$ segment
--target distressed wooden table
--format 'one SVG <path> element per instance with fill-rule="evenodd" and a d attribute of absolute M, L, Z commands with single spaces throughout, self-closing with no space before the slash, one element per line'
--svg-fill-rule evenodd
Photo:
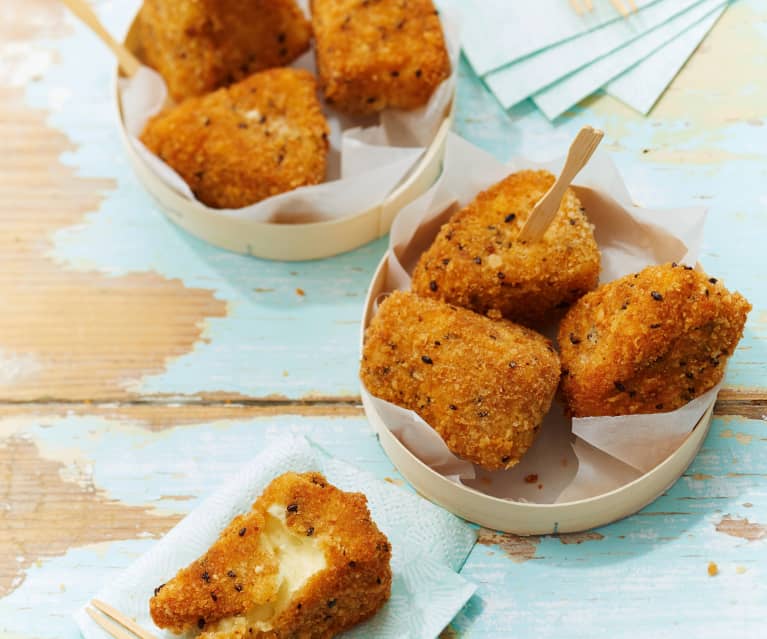
<path fill-rule="evenodd" d="M 53 0 L 13 0 L 0 4 L 0 362 L 0 637 L 78 638 L 71 614 L 100 584 L 125 567 L 246 460 L 286 432 L 305 433 L 334 454 L 395 482 L 402 481 L 377 444 L 358 404 L 356 368 L 359 321 L 365 288 L 387 243 L 383 239 L 344 256 L 313 263 L 272 263 L 225 253 L 180 232 L 163 217 L 128 168 L 116 134 L 110 95 L 111 62 L 100 45 Z M 764 285 L 767 194 L 767 6 L 761 0 L 741 1 L 731 6 L 648 119 L 605 96 L 589 99 L 552 126 L 527 104 L 505 114 L 464 64 L 455 126 L 460 134 L 504 158 L 518 152 L 541 158 L 560 152 L 583 123 L 600 125 L 634 196 L 642 205 L 677 206 L 703 202 L 711 209 L 702 261 L 706 268 L 749 297 L 754 306 L 743 340 L 731 362 L 710 435 L 693 466 L 665 495 L 633 517 L 587 534 L 524 538 L 484 531 L 462 572 L 480 588 L 447 630 L 443 637 L 758 637 L 767 614 L 767 387 L 767 289 Z M 99 2 L 96 9 L 116 33 L 126 26 L 136 2 Z M 719 566 L 718 576 L 706 574 L 711 560 Z"/>

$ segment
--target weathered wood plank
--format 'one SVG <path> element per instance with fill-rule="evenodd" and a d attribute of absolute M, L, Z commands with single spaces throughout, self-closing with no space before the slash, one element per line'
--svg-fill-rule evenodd
<path fill-rule="evenodd" d="M 0 80 L 0 132 L 9 150 L 1 160 L 0 294 L 12 300 L 0 323 L 0 400 L 124 400 L 174 396 L 203 399 L 355 399 L 357 392 L 356 368 L 359 319 L 365 289 L 386 242 L 379 241 L 350 254 L 317 263 L 282 264 L 226 254 L 182 233 L 165 220 L 127 167 L 114 128 L 109 79 L 111 64 L 100 44 L 78 24 L 63 20 L 63 9 L 54 1 L 35 0 L 5 14 L 1 36 L 22 49 Z M 637 200 L 646 204 L 678 206 L 705 201 L 711 208 L 703 264 L 750 297 L 755 307 L 742 345 L 731 362 L 727 390 L 760 393 L 764 388 L 766 292 L 751 264 L 763 263 L 760 238 L 765 234 L 764 194 L 753 186 L 763 182 L 767 128 L 763 126 L 764 87 L 753 84 L 767 41 L 758 29 L 764 15 L 758 1 L 737 3 L 728 11 L 650 118 L 638 117 L 608 97 L 593 99 L 553 125 L 525 104 L 506 115 L 464 64 L 462 71 L 456 126 L 459 132 L 503 158 L 517 152 L 541 157 L 562 151 L 573 132 L 585 122 L 605 128 L 610 146 Z M 116 31 L 126 24 L 135 3 L 96 3 L 104 19 Z M 731 68 L 726 78 L 710 69 Z M 715 102 L 701 108 L 702 94 Z"/>
<path fill-rule="evenodd" d="M 152 544 L 153 540 L 262 449 L 288 432 L 304 434 L 335 455 L 399 484 L 400 480 L 362 416 L 273 415 L 255 407 L 190 406 L 162 407 L 144 406 L 84 407 L 75 414 L 25 407 L 17 414 L 8 406 L 0 413 L 0 468 L 13 470 L 0 471 L 0 589 L 0 635 L 71 639 L 78 636 L 69 617 L 71 610 Z M 733 636 L 759 636 L 767 593 L 761 567 L 767 558 L 767 431 L 764 421 L 724 416 L 715 420 L 700 455 L 678 483 L 638 515 L 585 534 L 522 538 L 484 530 L 462 573 L 480 586 L 477 595 L 453 622 L 453 637 L 559 637 L 678 636 L 714 637 L 728 626 Z M 717 562 L 720 575 L 707 577 L 708 561 Z"/>

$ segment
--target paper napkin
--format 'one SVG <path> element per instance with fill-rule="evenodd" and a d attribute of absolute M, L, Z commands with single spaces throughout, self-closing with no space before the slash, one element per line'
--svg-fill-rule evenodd
<path fill-rule="evenodd" d="M 169 579 L 180 569 L 204 553 L 234 516 L 249 510 L 253 502 L 273 478 L 287 471 L 305 472 L 313 470 L 322 472 L 332 484 L 343 490 L 365 493 L 374 520 L 391 542 L 393 578 L 391 599 L 372 619 L 344 634 L 349 639 L 372 637 L 379 639 L 430 639 L 437 636 L 474 593 L 475 586 L 456 574 L 476 541 L 476 532 L 465 522 L 425 500 L 329 456 L 312 445 L 304 437 L 292 437 L 264 451 L 242 469 L 240 473 L 207 499 L 115 580 L 107 584 L 94 596 L 112 605 L 161 638 L 177 637 L 154 627 L 149 615 L 148 602 L 155 587 Z M 85 639 L 108 639 L 107 635 L 81 609 L 74 615 Z"/>
<path fill-rule="evenodd" d="M 440 9 L 447 8 L 460 10 L 462 14 L 462 40 L 466 56 L 477 74 L 482 75 L 520 58 L 613 21 L 623 20 L 618 11 L 606 0 L 593 1 L 593 11 L 578 16 L 567 0 L 542 0 L 515 2 L 508 0 L 436 0 Z M 658 0 L 635 0 L 636 7 L 640 9 Z"/>
<path fill-rule="evenodd" d="M 687 11 L 673 18 L 661 26 L 563 79 L 534 95 L 533 100 L 549 119 L 554 119 L 570 107 L 600 88 L 605 84 L 643 60 L 682 32 L 696 24 L 716 9 L 726 5 L 726 0 L 705 0 Z"/>
<path fill-rule="evenodd" d="M 652 108 L 682 67 L 727 8 L 726 4 L 713 11 L 699 22 L 632 68 L 607 84 L 604 88 L 607 93 L 620 100 L 641 113 L 647 114 Z"/>
<path fill-rule="evenodd" d="M 505 108 L 510 107 L 558 80 L 662 25 L 675 16 L 697 4 L 702 0 L 672 0 L 653 3 L 624 20 L 613 21 L 570 39 L 553 45 L 533 55 L 523 58 L 489 73 L 485 79 L 488 86 Z"/>

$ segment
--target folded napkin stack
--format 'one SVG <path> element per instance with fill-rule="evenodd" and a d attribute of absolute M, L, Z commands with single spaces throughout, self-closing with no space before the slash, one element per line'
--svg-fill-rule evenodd
<path fill-rule="evenodd" d="M 622 0 L 537 0 L 533 2 L 509 2 L 505 0 L 438 0 L 439 7 L 462 15 L 462 42 L 465 55 L 477 74 L 482 77 L 505 109 L 529 98 L 549 119 L 554 120 L 582 99 L 601 89 L 643 114 L 648 113 L 681 68 L 727 7 L 728 0 Z M 616 3 L 628 10 L 632 5 L 637 8 L 623 17 L 616 7 Z"/>

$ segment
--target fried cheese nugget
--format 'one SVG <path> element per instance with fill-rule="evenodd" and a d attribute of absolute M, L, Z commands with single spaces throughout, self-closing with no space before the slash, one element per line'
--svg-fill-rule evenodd
<path fill-rule="evenodd" d="M 239 208 L 296 188 L 321 182 L 325 176 L 329 129 L 317 98 L 315 78 L 307 71 L 289 68 L 262 71 L 236 84 L 199 98 L 191 98 L 150 120 L 141 135 L 141 141 L 154 153 L 178 172 L 200 201 L 214 208 Z"/>
<path fill-rule="evenodd" d="M 294 0 L 251 0 L 244 2 L 237 0 L 145 0 L 138 16 L 139 49 L 137 53 L 144 63 L 154 68 L 164 77 L 171 96 L 178 102 L 189 97 L 202 95 L 264 69 L 287 65 L 309 48 L 311 25 Z"/>
<path fill-rule="evenodd" d="M 391 586 L 390 545 L 371 518 L 364 494 L 344 492 L 329 484 L 321 474 L 314 472 L 299 474 L 288 472 L 274 479 L 254 504 L 250 512 L 235 518 L 206 553 L 156 590 L 150 601 L 150 613 L 157 626 L 178 633 L 200 629 L 199 639 L 272 639 L 278 637 L 329 638 L 372 616 L 389 599 Z"/>
<path fill-rule="evenodd" d="M 370 393 L 377 397 L 414 411 L 439 434 L 453 453 L 488 469 L 510 468 L 515 465 L 532 444 L 556 391 L 560 375 L 559 358 L 548 340 L 534 331 L 507 321 L 495 321 L 467 310 L 405 292 L 395 291 L 383 301 L 366 332 L 361 367 L 361 379 Z"/>
<path fill-rule="evenodd" d="M 316 42 L 315 52 L 320 83 L 327 102 L 348 113 L 365 114 L 375 113 L 387 108 L 412 109 L 425 105 L 438 85 L 450 75 L 451 65 L 446 48 L 440 19 L 431 0 L 311 0 L 312 23 Z"/>
<path fill-rule="evenodd" d="M 420 295 L 435 298 L 485 314 L 499 316 L 528 325 L 535 325 L 548 318 L 559 308 L 564 308 L 597 285 L 600 268 L 600 254 L 589 222 L 573 189 L 567 190 L 556 217 L 542 238 L 536 242 L 520 242 L 517 238 L 533 207 L 554 182 L 554 176 L 547 171 L 524 170 L 513 174 L 481 193 L 467 206 L 458 212 L 443 226 L 430 248 L 423 253 L 413 273 L 412 290 Z"/>
<path fill-rule="evenodd" d="M 601 286 L 575 303 L 561 323 L 558 336 L 563 369 L 562 388 L 571 413 L 576 417 L 665 412 L 676 409 L 715 386 L 722 379 L 727 358 L 732 354 L 742 334 L 750 304 L 739 293 L 730 293 L 718 280 L 688 266 L 672 264 L 651 267 Z"/>

